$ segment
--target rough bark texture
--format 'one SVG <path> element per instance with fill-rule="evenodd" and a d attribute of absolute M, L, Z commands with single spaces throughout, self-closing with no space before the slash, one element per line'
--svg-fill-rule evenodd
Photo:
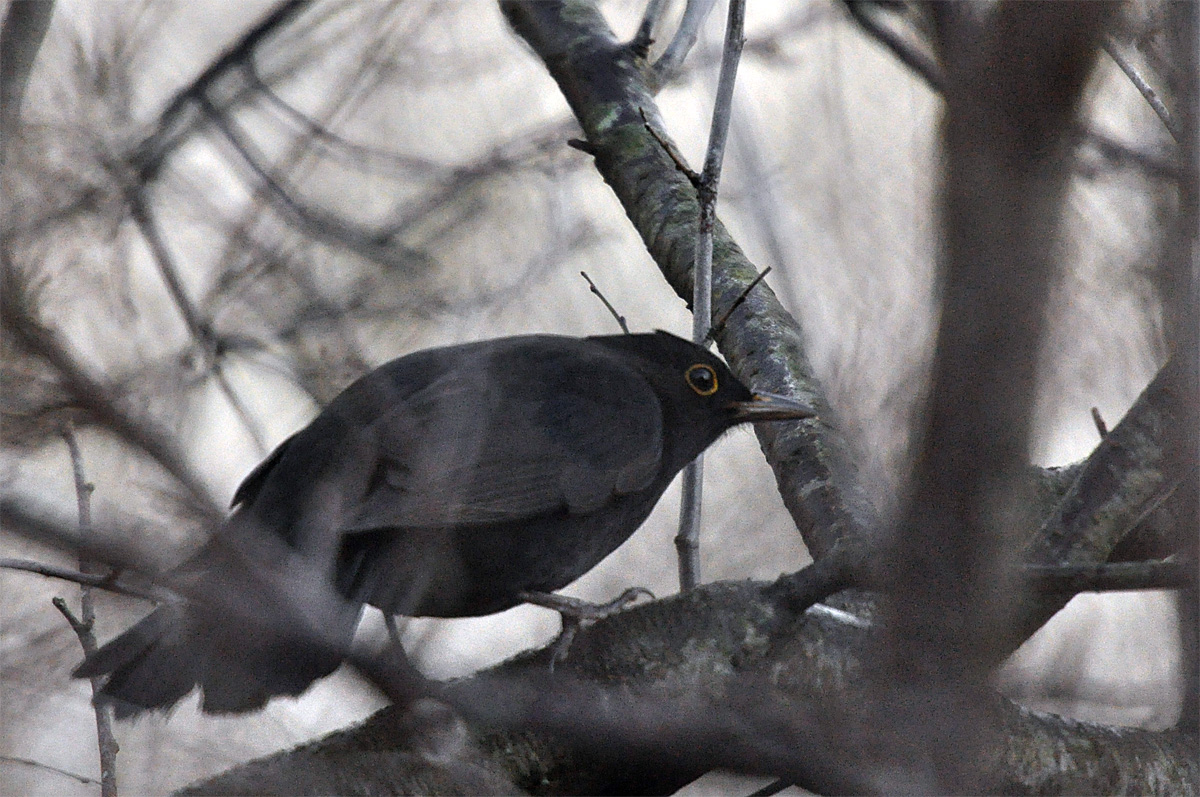
<path fill-rule="evenodd" d="M 781 706 L 827 706 L 827 717 L 853 710 L 865 698 L 860 652 L 868 641 L 870 624 L 849 624 L 817 610 L 798 618 L 781 612 L 764 594 L 764 585 L 750 582 L 723 582 L 631 609 L 581 632 L 562 672 L 650 701 L 674 702 L 705 694 L 717 705 L 734 701 L 747 681 L 766 685 Z M 669 793 L 701 775 L 704 767 L 678 765 L 669 750 L 653 760 L 601 755 L 596 747 L 577 746 L 545 732 L 506 732 L 472 724 L 472 744 L 433 745 L 414 737 L 402 710 L 389 706 L 359 726 L 293 750 L 241 766 L 186 790 L 185 794 L 451 794 L 513 790 L 538 794 L 610 794 Z M 1077 793 L 1195 795 L 1199 772 L 1196 735 L 1106 727 L 1035 712 L 998 699 L 1004 741 L 985 762 L 990 791 L 1003 794 L 1064 794 Z M 515 658 L 492 672 L 518 676 L 545 669 L 546 651 Z M 462 757 L 448 759 L 428 752 L 449 746 Z M 843 751 L 851 760 L 867 760 L 868 750 Z M 574 739 L 586 739 L 590 731 L 584 726 Z"/>
<path fill-rule="evenodd" d="M 562 90 L 584 132 L 599 173 L 612 188 L 671 287 L 686 301 L 692 294 L 692 262 L 699 217 L 697 192 L 663 145 L 670 142 L 642 72 L 645 65 L 629 47 L 617 41 L 592 2 L 502 2 L 502 8 L 514 29 L 535 49 Z M 841 543 L 860 541 L 875 525 L 876 515 L 867 497 L 858 491 L 845 440 L 830 421 L 832 414 L 805 352 L 803 330 L 766 284 L 759 283 L 716 337 L 718 346 L 738 376 L 755 389 L 795 396 L 818 410 L 818 418 L 794 424 L 762 424 L 755 430 L 775 474 L 784 500 L 815 559 Z M 758 274 L 719 220 L 713 233 L 713 321 L 720 319 Z"/>

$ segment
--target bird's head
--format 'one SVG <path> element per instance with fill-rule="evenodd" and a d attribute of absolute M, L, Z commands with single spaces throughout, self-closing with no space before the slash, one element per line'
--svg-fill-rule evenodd
<path fill-rule="evenodd" d="M 658 331 L 654 333 L 603 337 L 595 340 L 631 356 L 662 402 L 664 416 L 693 438 L 697 453 L 731 427 L 746 422 L 802 419 L 816 416 L 815 410 L 803 403 L 780 395 L 751 391 L 737 378 L 723 361 L 705 348 L 666 332 Z"/>

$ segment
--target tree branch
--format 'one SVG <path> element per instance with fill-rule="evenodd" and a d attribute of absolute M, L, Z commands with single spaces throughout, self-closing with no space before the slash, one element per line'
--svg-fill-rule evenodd
<path fill-rule="evenodd" d="M 674 291 L 687 300 L 692 296 L 692 266 L 698 214 L 697 190 L 679 170 L 660 141 L 667 141 L 650 91 L 633 57 L 617 41 L 594 5 L 583 0 L 560 2 L 518 2 L 506 0 L 500 4 L 511 25 L 535 50 L 563 91 L 585 133 L 598 170 L 611 187 Z M 719 348 L 741 379 L 754 388 L 793 396 L 817 408 L 818 418 L 798 423 L 759 424 L 755 430 L 775 474 L 783 499 L 814 558 L 823 556 L 839 543 L 857 544 L 869 538 L 876 512 L 853 478 L 845 440 L 834 426 L 831 412 L 805 354 L 802 329 L 764 283 L 750 292 L 716 337 Z M 714 226 L 713 311 L 720 318 L 758 274 L 718 220 Z"/>

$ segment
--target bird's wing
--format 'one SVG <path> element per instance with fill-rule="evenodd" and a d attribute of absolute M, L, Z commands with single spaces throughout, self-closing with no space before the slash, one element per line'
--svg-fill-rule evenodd
<path fill-rule="evenodd" d="M 516 521 L 562 510 L 578 515 L 598 509 L 614 495 L 630 493 L 649 487 L 659 473 L 663 443 L 663 422 L 659 399 L 642 376 L 610 356 L 576 357 L 548 358 L 513 369 L 490 367 L 486 379 L 467 367 L 451 371 L 385 413 L 375 425 L 379 461 L 350 531 L 389 527 L 428 528 Z"/>

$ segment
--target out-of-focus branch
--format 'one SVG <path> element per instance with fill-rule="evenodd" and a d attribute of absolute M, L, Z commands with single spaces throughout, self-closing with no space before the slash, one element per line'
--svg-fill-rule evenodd
<path fill-rule="evenodd" d="M 403 271 L 411 270 L 414 262 L 421 262 L 422 258 L 376 230 L 357 225 L 345 218 L 308 205 L 300 200 L 277 176 L 270 174 L 263 164 L 264 159 L 254 151 L 247 137 L 241 134 L 235 122 L 226 115 L 221 113 L 204 97 L 196 100 L 243 161 L 268 190 L 278 206 L 299 223 L 304 230 L 315 239 L 338 245 L 375 262 Z"/>
<path fill-rule="evenodd" d="M 95 378 L 53 331 L 44 327 L 27 312 L 33 305 L 26 297 L 26 291 L 5 248 L 0 253 L 0 322 L 17 343 L 29 353 L 46 361 L 78 407 L 88 414 L 88 418 L 147 455 L 182 485 L 201 516 L 214 523 L 224 517 L 223 509 L 178 448 L 174 437 L 159 429 L 151 418 L 130 414 L 107 387 Z"/>
<path fill-rule="evenodd" d="M 0 29 L 0 163 L 5 162 L 7 145 L 18 129 L 21 109 L 29 77 L 55 8 L 53 0 L 11 0 L 8 4 Z"/>
<path fill-rule="evenodd" d="M 189 85 L 176 92 L 160 116 L 155 131 L 136 146 L 132 159 L 143 181 L 148 181 L 158 172 L 167 156 L 188 139 L 200 118 L 194 101 L 203 97 L 220 80 L 253 58 L 256 49 L 266 40 L 275 35 L 310 4 L 310 0 L 283 0 L 209 66 Z"/>
<path fill-rule="evenodd" d="M 517 658 L 490 672 L 448 686 L 441 697 L 459 709 L 487 761 L 467 752 L 460 762 L 468 771 L 502 771 L 518 789 L 553 794 L 672 793 L 717 764 L 764 772 L 764 763 L 818 793 L 870 793 L 880 790 L 869 749 L 836 746 L 847 726 L 837 727 L 838 717 L 860 711 L 868 696 L 858 688 L 864 663 L 859 657 L 872 630 L 869 623 L 843 622 L 828 612 L 789 613 L 764 594 L 764 584 L 728 583 L 705 584 L 690 592 L 639 606 L 581 630 L 557 679 L 546 676 L 547 650 Z M 1194 735 L 1107 728 L 1026 710 L 993 697 L 1005 735 L 981 760 L 993 793 L 1044 795 L 1047 783 L 1064 793 L 1196 794 L 1197 741 Z M 385 782 L 393 790 L 436 791 L 437 786 L 420 787 L 415 770 L 442 778 L 448 761 L 420 763 L 403 711 L 390 706 L 354 729 L 237 767 L 188 789 L 189 794 L 295 793 L 301 790 L 369 793 Z M 822 762 L 849 762 L 850 781 L 821 768 Z"/>
<path fill-rule="evenodd" d="M 648 70 L 645 79 L 651 93 L 655 93 L 673 79 L 679 72 L 686 57 L 698 39 L 700 31 L 716 0 L 687 0 L 683 16 L 674 36 L 661 56 Z"/>
<path fill-rule="evenodd" d="M 886 15 L 880 4 L 871 0 L 844 0 L 844 6 L 863 32 L 881 44 L 931 88 L 940 94 L 944 93 L 945 83 L 942 67 L 922 43 L 902 34 L 882 19 Z M 1081 126 L 1078 132 L 1081 143 L 1091 145 L 1108 163 L 1134 167 L 1155 178 L 1176 181 L 1189 179 L 1190 167 L 1184 167 L 1151 153 L 1143 152 L 1098 130 Z M 1143 86 L 1153 95 L 1152 91 L 1135 71 L 1130 77 L 1139 89 Z M 1116 53 L 1111 43 L 1105 45 L 1106 49 Z M 1161 100 L 1154 94 L 1154 102 L 1161 106 Z M 1076 168 L 1087 169 L 1086 164 L 1080 163 Z"/>
<path fill-rule="evenodd" d="M 939 274 L 941 309 L 928 397 L 919 426 L 907 504 L 881 564 L 886 583 L 884 633 L 877 642 L 878 665 L 870 670 L 879 690 L 879 720 L 891 724 L 892 751 L 907 788 L 969 794 L 983 788 L 978 756 L 994 743 L 995 718 L 985 699 L 992 662 L 1004 645 L 1014 592 L 1010 587 L 1019 537 L 1036 518 L 1029 510 L 1031 487 L 1024 476 L 1046 304 L 1057 261 L 1059 226 L 1068 189 L 1076 112 L 1112 4 L 1077 6 L 1002 2 L 981 18 L 946 8 L 940 38 L 946 105 L 942 131 L 943 186 L 939 211 L 942 241 Z"/>
<path fill-rule="evenodd" d="M 872 0 L 844 0 L 844 5 L 850 15 L 862 30 L 888 49 L 902 63 L 923 79 L 932 88 L 941 94 L 944 90 L 944 81 L 941 69 L 934 56 L 907 39 L 879 18 L 880 10 L 877 3 Z"/>
<path fill-rule="evenodd" d="M 1181 150 L 1193 176 L 1181 185 L 1178 213 L 1158 269 L 1167 338 L 1181 364 L 1169 389 L 1181 397 L 1180 427 L 1174 437 L 1170 468 L 1183 476 L 1179 494 L 1183 521 L 1176 529 L 1174 543 L 1193 563 L 1200 562 L 1200 467 L 1200 9 L 1194 4 L 1174 4 L 1167 9 L 1166 25 L 1176 64 L 1168 78 L 1175 104 Z M 1177 593 L 1183 678 L 1183 695 L 1179 728 L 1196 732 L 1200 727 L 1200 577 L 1189 588 Z"/>
<path fill-rule="evenodd" d="M 173 303 L 179 312 L 190 334 L 202 348 L 207 349 L 215 345 L 214 335 L 207 320 L 201 318 L 183 286 L 179 270 L 164 241 L 145 195 L 145 187 L 135 186 L 127 191 L 130 213 L 149 248 L 153 259 Z"/>

